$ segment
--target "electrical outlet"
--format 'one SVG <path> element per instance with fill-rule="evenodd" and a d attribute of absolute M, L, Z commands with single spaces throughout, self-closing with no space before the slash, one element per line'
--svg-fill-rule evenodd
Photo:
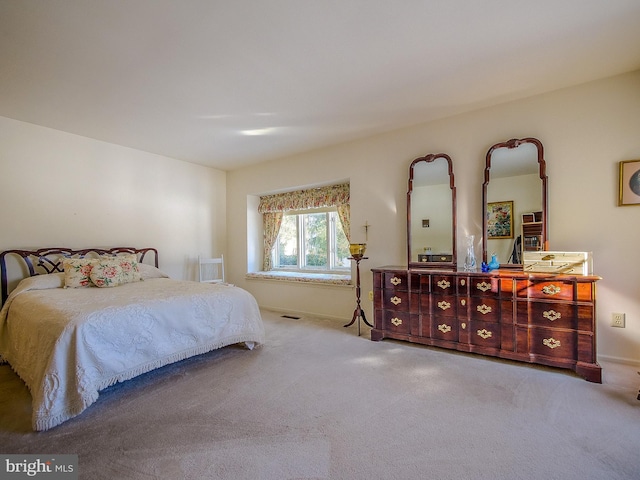
<path fill-rule="evenodd" d="M 611 326 L 615 327 L 624 328 L 625 326 L 625 314 L 623 313 L 612 313 L 611 324 Z"/>

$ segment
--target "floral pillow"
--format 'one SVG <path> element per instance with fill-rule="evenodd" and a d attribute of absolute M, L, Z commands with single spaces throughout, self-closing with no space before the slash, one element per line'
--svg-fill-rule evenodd
<path fill-rule="evenodd" d="M 116 261 L 112 258 L 105 259 L 103 258 L 97 261 L 93 266 L 90 273 L 90 279 L 93 284 L 98 287 L 114 287 L 126 283 L 125 279 L 124 272 L 118 261 Z"/>
<path fill-rule="evenodd" d="M 65 288 L 75 288 L 96 286 L 101 287 L 111 287 L 142 280 L 138 262 L 135 254 L 124 254 L 126 255 L 108 256 L 102 256 L 98 258 L 67 258 L 63 260 Z"/>
<path fill-rule="evenodd" d="M 119 255 L 115 257 L 111 257 L 119 264 L 122 269 L 124 282 L 122 283 L 127 283 L 141 281 L 141 274 L 139 269 L 139 265 L 136 254 L 125 254 L 123 255 Z"/>
<path fill-rule="evenodd" d="M 112 287 L 128 283 L 140 281 L 141 277 L 136 255 L 134 254 L 125 254 L 127 255 L 109 256 L 100 257 L 93 266 L 90 275 L 91 282 L 98 287 Z"/>
<path fill-rule="evenodd" d="M 90 275 L 94 265 L 97 261 L 96 259 L 74 258 L 63 259 L 63 261 L 65 288 L 73 288 L 88 287 L 92 286 Z"/>

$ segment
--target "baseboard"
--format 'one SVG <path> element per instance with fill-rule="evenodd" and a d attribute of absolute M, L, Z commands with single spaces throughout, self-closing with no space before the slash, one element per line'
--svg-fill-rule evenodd
<path fill-rule="evenodd" d="M 610 362 L 628 365 L 634 366 L 640 368 L 640 361 L 632 359 L 627 358 L 610 356 L 606 355 L 598 355 L 598 359 Z"/>

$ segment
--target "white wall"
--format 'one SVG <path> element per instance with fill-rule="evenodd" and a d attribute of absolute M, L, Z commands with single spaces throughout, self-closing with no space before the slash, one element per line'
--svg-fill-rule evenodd
<path fill-rule="evenodd" d="M 251 291 L 262 305 L 291 311 L 310 312 L 349 320 L 355 306 L 354 291 L 349 289 L 245 280 L 248 261 L 246 252 L 262 239 L 251 237 L 247 245 L 247 196 L 349 178 L 351 183 L 352 242 L 365 242 L 364 223 L 369 222 L 367 260 L 362 262 L 364 307 L 368 318 L 372 320 L 371 305 L 366 294 L 371 288 L 370 267 L 386 265 L 406 265 L 406 195 L 408 167 L 413 159 L 431 153 L 445 152 L 453 158 L 458 204 L 458 255 L 460 263 L 464 256 L 464 235 L 470 233 L 481 239 L 483 169 L 486 152 L 493 144 L 513 138 L 536 137 L 544 143 L 549 181 L 549 224 L 550 250 L 593 251 L 596 273 L 604 278 L 598 284 L 598 352 L 601 357 L 640 362 L 640 257 L 637 246 L 640 235 L 640 207 L 617 207 L 618 161 L 640 158 L 640 71 L 510 103 L 342 145 L 227 173 L 228 263 L 231 280 Z M 626 312 L 627 328 L 618 330 L 609 326 L 611 312 Z M 257 230 L 252 219 L 249 229 Z"/>
<path fill-rule="evenodd" d="M 452 254 L 452 195 L 449 183 L 441 185 L 418 186 L 414 184 L 411 196 L 412 213 L 411 211 L 412 224 L 411 229 L 412 249 L 411 258 L 413 262 L 418 261 L 418 255 L 425 253 L 426 249 L 430 247 L 432 254 Z M 429 220 L 429 228 L 423 228 L 422 222 L 423 218 Z"/>
<path fill-rule="evenodd" d="M 194 263 L 198 254 L 224 253 L 226 246 L 226 173 L 218 170 L 5 118 L 0 118 L 0 250 L 62 246 L 82 248 L 119 246 L 156 247 L 159 251 L 160 267 L 173 278 L 195 279 Z"/>

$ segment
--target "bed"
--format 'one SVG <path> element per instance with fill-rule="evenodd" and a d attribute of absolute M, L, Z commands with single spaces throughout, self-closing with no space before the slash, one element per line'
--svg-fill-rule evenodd
<path fill-rule="evenodd" d="M 0 272 L 2 283 L 2 308 L 0 312 L 0 363 L 8 363 L 29 388 L 33 401 L 32 426 L 37 432 L 50 429 L 78 415 L 96 401 L 101 390 L 165 365 L 229 345 L 243 343 L 250 349 L 264 342 L 264 329 L 257 302 L 249 292 L 231 285 L 209 284 L 171 279 L 158 268 L 158 252 L 152 248 L 117 247 L 108 249 L 87 249 L 53 248 L 34 250 L 10 250 L 0 253 Z M 19 270 L 18 279 L 8 276 L 12 266 Z"/>

